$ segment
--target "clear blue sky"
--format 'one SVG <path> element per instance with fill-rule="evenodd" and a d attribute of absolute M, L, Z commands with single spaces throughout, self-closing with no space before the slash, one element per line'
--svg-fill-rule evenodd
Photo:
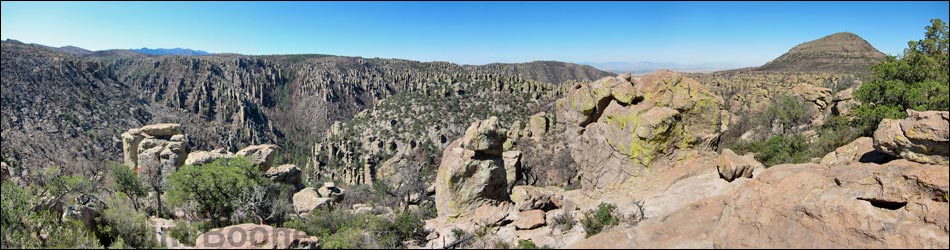
<path fill-rule="evenodd" d="M 948 2 L 133 2 L 2 2 L 1 38 L 54 46 L 72 45 L 93 50 L 117 48 L 185 48 L 256 55 L 314 53 L 370 57 L 400 58 L 424 61 L 447 61 L 466 64 L 544 60 L 579 62 L 651 61 L 690 64 L 726 63 L 756 66 L 775 58 L 797 44 L 840 31 L 857 33 L 886 54 L 900 54 L 908 41 L 920 39 L 931 18 L 948 19 Z"/>

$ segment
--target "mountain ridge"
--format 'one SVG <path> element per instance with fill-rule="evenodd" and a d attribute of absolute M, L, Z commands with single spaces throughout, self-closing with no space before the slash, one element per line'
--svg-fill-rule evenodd
<path fill-rule="evenodd" d="M 863 38 L 851 32 L 838 32 L 796 45 L 780 56 L 758 67 L 729 70 L 720 72 L 740 72 L 751 71 L 774 72 L 859 72 L 863 73 L 870 72 L 871 67 L 884 59 L 886 55 L 875 48 Z"/>

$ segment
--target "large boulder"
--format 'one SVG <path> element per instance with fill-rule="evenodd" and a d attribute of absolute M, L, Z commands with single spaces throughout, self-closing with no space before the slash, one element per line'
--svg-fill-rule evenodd
<path fill-rule="evenodd" d="M 529 120 L 527 124 L 525 129 L 528 133 L 528 136 L 531 136 L 533 138 L 538 139 L 543 136 L 549 131 L 552 124 L 550 120 L 545 112 L 540 112 L 529 117 Z"/>
<path fill-rule="evenodd" d="M 819 162 L 824 165 L 839 165 L 854 162 L 862 162 L 867 163 L 871 162 L 878 163 L 883 163 L 892 159 L 893 157 L 887 154 L 875 150 L 873 146 L 873 139 L 870 137 L 861 137 L 843 146 L 839 147 L 834 151 L 827 153 Z"/>
<path fill-rule="evenodd" d="M 271 167 L 272 167 L 274 158 L 275 158 L 278 147 L 277 145 L 269 144 L 264 144 L 262 145 L 252 145 L 245 148 L 235 153 L 236 156 L 241 156 L 246 157 L 250 160 L 252 164 L 258 167 L 261 171 L 265 171 Z"/>
<path fill-rule="evenodd" d="M 944 111 L 928 111 L 920 112 L 912 110 L 907 110 L 908 117 L 900 120 L 888 119 L 882 120 L 873 136 L 873 143 L 876 150 L 893 156 L 921 163 L 932 164 L 947 166 L 950 162 L 950 125 L 950 112 Z"/>
<path fill-rule="evenodd" d="M 315 188 L 304 188 L 293 195 L 292 199 L 295 210 L 298 213 L 309 213 L 315 209 L 322 207 L 328 206 L 332 200 L 332 198 L 324 198 L 319 195 Z"/>
<path fill-rule="evenodd" d="M 195 248 L 204 249 L 248 249 L 252 248 L 283 249 L 317 249 L 320 247 L 318 238 L 314 236 L 308 236 L 305 232 L 293 229 L 285 228 L 275 228 L 267 225 L 247 224 L 241 224 L 212 229 L 198 236 L 196 241 Z"/>
<path fill-rule="evenodd" d="M 559 207 L 559 201 L 557 197 L 563 190 L 556 187 L 548 187 L 544 188 L 532 186 L 515 186 L 512 190 L 510 197 L 519 211 L 536 210 L 548 211 Z"/>
<path fill-rule="evenodd" d="M 718 170 L 722 179 L 731 182 L 738 178 L 752 178 L 753 172 L 756 168 L 764 167 L 750 155 L 742 156 L 736 154 L 729 148 L 723 150 L 718 159 Z"/>
<path fill-rule="evenodd" d="M 443 156 L 436 176 L 436 205 L 439 216 L 455 217 L 470 213 L 481 205 L 496 205 L 509 200 L 507 184 L 508 180 L 502 150 L 505 134 L 496 124 L 496 118 L 492 117 L 484 121 L 476 121 L 468 128 L 465 136 L 451 143 L 443 152 Z"/>
<path fill-rule="evenodd" d="M 270 181 L 283 183 L 295 186 L 301 185 L 302 172 L 296 165 L 292 164 L 286 164 L 274 167 L 267 170 L 263 175 L 271 180 Z"/>
<path fill-rule="evenodd" d="M 189 153 L 184 163 L 184 164 L 189 165 L 198 165 L 207 164 L 219 159 L 226 158 L 230 158 L 234 155 L 228 152 L 204 151 L 194 151 Z"/>
<path fill-rule="evenodd" d="M 182 126 L 180 124 L 168 123 L 161 124 L 157 124 L 147 125 L 137 129 L 142 133 L 154 138 L 170 139 L 174 135 L 182 134 L 181 130 Z"/>
<path fill-rule="evenodd" d="M 541 210 L 530 210 L 526 211 L 519 212 L 518 219 L 514 222 L 516 229 L 523 230 L 527 230 L 537 228 L 546 224 L 545 212 Z"/>

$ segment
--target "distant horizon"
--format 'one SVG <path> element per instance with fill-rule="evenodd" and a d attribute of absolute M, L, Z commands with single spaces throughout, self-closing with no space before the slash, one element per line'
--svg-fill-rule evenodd
<path fill-rule="evenodd" d="M 948 19 L 948 2 L 107 2 L 2 2 L 0 39 L 12 39 L 55 47 L 74 46 L 90 50 L 133 48 L 185 48 L 213 53 L 233 53 L 247 55 L 312 54 L 408 59 L 416 61 L 441 61 L 471 65 L 541 61 L 586 62 L 667 62 L 686 65 L 706 64 L 761 65 L 784 53 L 795 45 L 838 32 L 852 32 L 869 41 L 874 47 L 888 55 L 900 54 L 908 41 L 920 39 L 931 18 Z"/>

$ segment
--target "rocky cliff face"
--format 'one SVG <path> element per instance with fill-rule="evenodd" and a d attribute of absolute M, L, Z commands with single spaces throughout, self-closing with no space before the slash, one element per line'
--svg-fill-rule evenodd
<path fill-rule="evenodd" d="M 43 46 L 4 40 L 2 68 L 2 104 L 3 118 L 0 122 L 0 134 L 3 138 L 2 160 L 21 170 L 55 164 L 69 167 L 67 171 L 91 172 L 105 160 L 120 161 L 122 147 L 120 138 L 121 128 L 140 127 L 145 124 L 170 122 L 182 124 L 185 132 L 192 137 L 189 147 L 199 150 L 222 148 L 232 152 L 251 144 L 276 143 L 285 149 L 281 157 L 299 159 L 301 165 L 333 121 L 347 121 L 359 111 L 373 106 L 392 95 L 404 92 L 435 94 L 427 85 L 461 78 L 503 83 L 515 81 L 533 81 L 540 85 L 555 85 L 568 79 L 579 80 L 595 78 L 611 74 L 585 66 L 548 62 L 503 65 L 465 66 L 439 62 L 427 63 L 402 60 L 374 59 L 311 55 L 263 56 L 220 55 L 196 57 L 166 56 L 157 57 L 119 51 L 102 51 L 78 54 L 69 53 Z"/>

